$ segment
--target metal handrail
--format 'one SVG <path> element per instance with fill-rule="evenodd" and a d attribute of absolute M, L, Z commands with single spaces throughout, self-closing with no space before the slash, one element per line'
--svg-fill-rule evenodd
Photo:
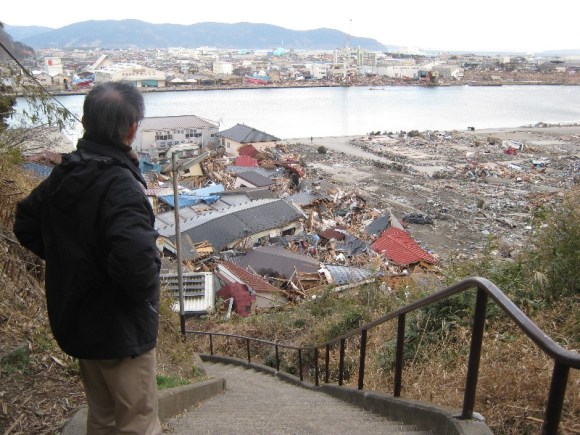
<path fill-rule="evenodd" d="M 259 343 L 274 346 L 276 353 L 276 370 L 280 370 L 279 347 L 297 351 L 299 360 L 299 378 L 303 381 L 302 355 L 306 351 L 315 351 L 315 385 L 318 385 L 318 349 L 325 348 L 325 383 L 329 382 L 329 369 L 330 345 L 340 345 L 338 384 L 342 386 L 344 373 L 345 339 L 360 335 L 360 347 L 358 389 L 362 391 L 364 384 L 364 376 L 367 332 L 377 326 L 394 319 L 398 320 L 393 395 L 398 398 L 401 393 L 406 314 L 473 288 L 477 290 L 466 381 L 461 419 L 471 419 L 473 416 L 487 303 L 490 296 L 496 303 L 543 352 L 555 362 L 542 427 L 542 434 L 557 434 L 565 395 L 568 376 L 570 368 L 580 369 L 580 354 L 563 348 L 549 337 L 534 323 L 493 283 L 483 277 L 471 277 L 408 305 L 404 306 L 358 328 L 324 343 L 310 347 L 301 347 L 276 343 L 271 341 L 225 333 L 185 330 L 188 334 L 208 335 L 210 340 L 210 352 L 213 356 L 213 336 L 226 336 L 246 341 L 247 359 L 251 363 L 250 342 Z"/>

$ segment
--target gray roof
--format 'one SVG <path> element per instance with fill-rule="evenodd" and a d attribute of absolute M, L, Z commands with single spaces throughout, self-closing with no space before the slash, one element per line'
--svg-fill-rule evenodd
<path fill-rule="evenodd" d="M 239 143 L 248 143 L 271 142 L 279 141 L 280 139 L 274 136 L 243 124 L 236 124 L 235 126 L 217 133 L 216 136 L 223 137 L 233 140 Z"/>
<path fill-rule="evenodd" d="M 139 129 L 144 130 L 159 130 L 199 128 L 199 129 L 210 128 L 218 128 L 218 123 L 193 115 L 184 115 L 182 116 L 145 117 L 142 121 Z"/>
<path fill-rule="evenodd" d="M 300 272 L 311 273 L 315 273 L 320 267 L 319 261 L 311 257 L 290 251 L 281 247 L 271 246 L 260 246 L 246 253 L 246 255 L 233 257 L 227 259 L 245 268 L 249 266 L 260 275 L 265 276 L 272 276 L 277 275 L 289 279 L 296 269 Z"/>
<path fill-rule="evenodd" d="M 275 182 L 269 178 L 262 175 L 255 171 L 248 171 L 237 174 L 237 177 L 257 187 L 263 187 L 272 185 Z"/>
<path fill-rule="evenodd" d="M 263 199 L 223 209 L 205 213 L 191 218 L 180 224 L 180 229 L 183 235 L 189 236 L 193 242 L 209 241 L 215 250 L 222 250 L 229 244 L 248 236 L 287 225 L 305 217 L 301 211 L 283 199 Z M 160 235 L 174 241 L 175 237 L 175 229 L 173 225 L 168 225 L 157 228 Z"/>

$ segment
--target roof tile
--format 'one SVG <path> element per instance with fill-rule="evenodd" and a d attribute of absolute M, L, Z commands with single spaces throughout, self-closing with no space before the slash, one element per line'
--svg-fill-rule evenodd
<path fill-rule="evenodd" d="M 392 227 L 388 227 L 379 238 L 371 245 L 371 249 L 386 256 L 390 260 L 398 264 L 403 265 L 413 264 L 422 261 L 433 264 L 437 263 L 436 259 L 420 247 L 410 236 L 406 231 Z"/>

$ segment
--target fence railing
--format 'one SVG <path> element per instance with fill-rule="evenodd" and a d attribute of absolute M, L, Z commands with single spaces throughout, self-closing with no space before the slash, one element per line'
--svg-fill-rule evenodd
<path fill-rule="evenodd" d="M 280 348 L 297 352 L 299 379 L 304 382 L 303 365 L 305 352 L 314 352 L 314 385 L 319 385 L 319 371 L 318 362 L 320 349 L 325 349 L 325 383 L 329 383 L 330 346 L 339 345 L 338 384 L 343 386 L 345 366 L 345 343 L 348 338 L 360 336 L 360 342 L 358 380 L 358 389 L 362 390 L 364 386 L 367 334 L 369 330 L 390 321 L 397 320 L 397 330 L 393 395 L 400 398 L 401 392 L 404 357 L 406 315 L 414 311 L 473 288 L 477 289 L 465 386 L 461 418 L 470 420 L 473 416 L 487 306 L 490 297 L 511 319 L 554 363 L 550 387 L 547 398 L 542 427 L 542 434 L 556 434 L 559 426 L 570 368 L 580 369 L 580 354 L 563 348 L 549 337 L 518 308 L 500 289 L 487 279 L 479 277 L 472 277 L 387 314 L 373 321 L 332 340 L 312 347 L 298 347 L 250 337 L 205 331 L 186 330 L 187 334 L 205 335 L 209 337 L 209 354 L 214 355 L 214 337 L 222 336 L 244 341 L 247 361 L 251 362 L 251 343 L 270 346 L 274 349 L 276 370 L 280 371 Z"/>

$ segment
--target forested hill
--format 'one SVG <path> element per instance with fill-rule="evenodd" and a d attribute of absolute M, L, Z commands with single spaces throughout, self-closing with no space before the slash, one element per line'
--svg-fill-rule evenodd
<path fill-rule="evenodd" d="M 137 20 L 106 20 L 100 21 L 92 20 L 71 24 L 55 30 L 41 27 L 5 26 L 15 40 L 19 40 L 35 48 L 135 48 L 140 49 L 178 47 L 190 48 L 205 47 L 240 49 L 270 49 L 281 47 L 288 49 L 312 49 L 331 50 L 344 47 L 347 43 L 351 46 L 376 51 L 386 50 L 388 47 L 373 39 L 350 36 L 338 30 L 324 28 L 302 31 L 294 30 L 267 24 L 258 24 L 245 22 L 233 24 L 206 22 L 188 25 L 166 24 L 153 24 Z"/>
<path fill-rule="evenodd" d="M 22 58 L 28 56 L 32 54 L 33 50 L 32 48 L 20 42 L 15 42 L 13 38 L 6 31 L 0 23 L 0 43 L 18 58 Z M 0 60 L 4 60 L 10 58 L 4 49 L 0 49 Z"/>

